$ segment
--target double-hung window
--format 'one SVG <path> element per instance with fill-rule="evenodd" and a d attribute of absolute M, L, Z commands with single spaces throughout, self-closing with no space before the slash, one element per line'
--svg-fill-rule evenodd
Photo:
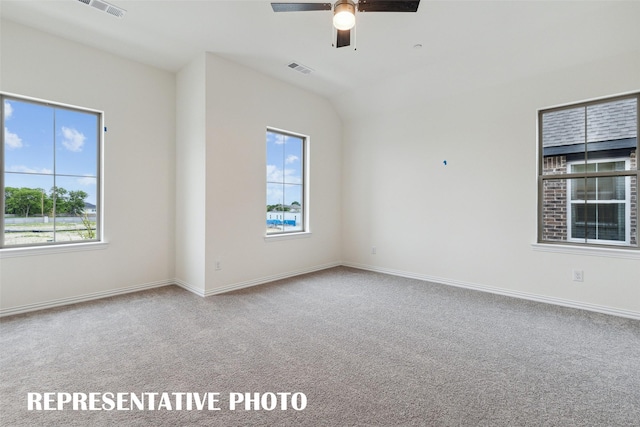
<path fill-rule="evenodd" d="M 595 176 L 591 178 L 571 179 L 567 181 L 568 189 L 568 240 L 574 242 L 600 243 L 623 244 L 630 244 L 630 223 L 631 215 L 627 215 L 631 208 L 630 187 L 630 176 Z M 593 161 L 585 164 L 581 162 L 568 164 L 570 174 L 581 173 L 587 171 L 595 173 L 601 172 L 624 171 L 629 168 L 629 159 L 612 159 L 604 161 Z"/>
<path fill-rule="evenodd" d="M 102 132 L 102 116 L 100 112 L 59 104 L 4 94 L 0 94 L 2 110 L 2 143 L 0 147 L 0 186 L 4 196 L 0 201 L 2 220 L 0 224 L 0 248 L 40 246 L 100 241 L 101 208 L 100 203 L 100 161 Z"/>
<path fill-rule="evenodd" d="M 267 129 L 266 136 L 266 235 L 275 235 L 308 231 L 307 211 L 306 162 L 308 137 L 288 132 L 272 129 Z"/>
<path fill-rule="evenodd" d="M 638 108 L 640 93 L 539 111 L 539 212 L 538 241 L 545 243 L 561 243 L 638 248 L 638 168 L 637 164 Z"/>

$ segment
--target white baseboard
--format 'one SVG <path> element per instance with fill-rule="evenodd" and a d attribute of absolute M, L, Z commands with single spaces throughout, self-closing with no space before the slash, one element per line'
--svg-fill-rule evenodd
<path fill-rule="evenodd" d="M 2 317 L 73 304 L 119 295 L 146 290 L 169 285 L 176 285 L 199 296 L 204 297 L 220 294 L 287 278 L 322 270 L 342 265 L 338 262 L 311 267 L 306 269 L 301 269 L 238 283 L 211 290 L 204 292 L 200 289 L 193 286 L 188 283 L 178 279 L 166 280 L 148 283 L 110 290 L 81 295 L 72 297 L 58 299 L 2 309 L 0 309 L 0 317 Z"/>
<path fill-rule="evenodd" d="M 432 276 L 397 270 L 382 268 L 364 264 L 352 263 L 343 263 L 342 265 L 349 267 L 403 277 L 469 289 L 501 295 L 528 300 L 584 310 L 633 319 L 640 320 L 640 312 L 632 311 L 576 301 L 505 289 L 455 280 Z"/>
<path fill-rule="evenodd" d="M 263 284 L 275 281 L 310 273 L 343 265 L 339 262 L 335 262 L 287 272 L 241 282 L 236 283 L 210 290 L 203 291 L 183 281 L 176 279 L 173 283 L 199 296 L 206 297 L 225 293 L 241 289 Z"/>
<path fill-rule="evenodd" d="M 174 279 L 172 283 L 184 289 L 201 297 L 205 297 L 205 294 L 202 289 L 200 289 L 186 282 L 179 279 Z"/>
<path fill-rule="evenodd" d="M 83 302 L 145 290 L 161 287 L 174 284 L 174 280 L 164 280 L 162 281 L 152 282 L 139 285 L 135 285 L 111 290 L 98 292 L 65 298 L 58 299 L 8 308 L 4 309 L 0 309 L 0 317 L 2 317 L 29 312 L 33 311 L 46 309 Z"/>
<path fill-rule="evenodd" d="M 233 284 L 210 290 L 204 291 L 178 279 L 158 281 L 106 291 L 98 292 L 26 305 L 0 309 L 0 317 L 57 307 L 103 298 L 151 289 L 174 284 L 201 297 L 207 297 L 297 276 L 339 266 L 343 266 L 436 283 L 512 297 L 579 309 L 633 319 L 640 320 L 640 312 L 620 309 L 576 301 L 528 293 L 438 277 L 398 270 L 388 269 L 364 264 L 335 262 L 263 277 Z"/>

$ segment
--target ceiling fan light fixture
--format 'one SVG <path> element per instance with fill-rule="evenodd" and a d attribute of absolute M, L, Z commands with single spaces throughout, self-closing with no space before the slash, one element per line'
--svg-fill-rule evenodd
<path fill-rule="evenodd" d="M 348 0 L 340 0 L 335 4 L 334 11 L 333 24 L 336 29 L 341 30 L 349 30 L 355 26 L 355 5 L 352 1 Z"/>

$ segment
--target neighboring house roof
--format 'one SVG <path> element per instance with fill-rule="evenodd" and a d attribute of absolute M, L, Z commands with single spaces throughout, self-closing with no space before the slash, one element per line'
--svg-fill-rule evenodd
<path fill-rule="evenodd" d="M 87 209 L 96 209 L 96 205 L 86 202 L 84 204 L 84 208 Z"/>
<path fill-rule="evenodd" d="M 587 106 L 551 111 L 543 114 L 542 120 L 543 134 L 543 146 L 545 150 L 545 155 L 552 155 L 563 154 L 571 150 L 567 146 L 580 144 L 580 148 L 574 147 L 580 151 L 584 151 L 585 131 L 585 118 L 587 123 L 586 130 L 587 136 L 586 140 L 590 145 L 590 151 L 626 148 L 632 148 L 637 146 L 637 98 L 629 98 L 621 100 Z"/>

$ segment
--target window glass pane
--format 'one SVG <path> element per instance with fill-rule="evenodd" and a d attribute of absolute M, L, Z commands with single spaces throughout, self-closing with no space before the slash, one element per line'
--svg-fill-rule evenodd
<path fill-rule="evenodd" d="M 600 177 L 595 179 L 597 182 L 597 200 L 625 200 L 625 183 L 628 179 L 625 177 Z"/>
<path fill-rule="evenodd" d="M 284 189 L 284 195 L 285 193 L 284 202 L 286 211 L 284 216 L 285 218 L 285 231 L 301 231 L 303 228 L 303 210 L 302 212 L 303 189 L 302 185 L 285 184 Z"/>
<path fill-rule="evenodd" d="M 599 241 L 618 241 L 622 242 L 626 241 L 625 203 L 573 203 L 571 209 L 571 235 L 572 239 L 585 239 Z"/>
<path fill-rule="evenodd" d="M 629 138 L 636 138 L 637 126 L 637 98 L 628 98 L 625 99 L 599 103 L 587 106 L 587 139 L 589 144 L 604 141 L 608 141 L 621 140 Z"/>
<path fill-rule="evenodd" d="M 616 165 L 623 168 L 613 170 L 637 170 L 636 154 L 637 150 L 637 132 L 638 127 L 637 118 L 637 97 L 590 105 L 587 108 L 587 134 L 589 155 L 598 154 L 607 150 L 620 152 L 631 156 L 631 163 Z"/>
<path fill-rule="evenodd" d="M 571 166 L 571 172 L 574 173 L 584 173 L 586 170 L 586 164 L 574 164 L 572 165 Z"/>
<path fill-rule="evenodd" d="M 566 155 L 550 155 L 544 157 L 542 163 L 542 175 L 558 175 L 567 173 L 567 160 Z"/>
<path fill-rule="evenodd" d="M 56 178 L 56 187 L 58 190 L 58 199 L 56 200 L 57 216 L 83 216 L 86 209 L 94 209 L 96 205 L 97 189 L 97 179 L 88 177 L 70 177 L 62 176 Z"/>
<path fill-rule="evenodd" d="M 625 241 L 626 237 L 625 222 L 625 203 L 611 203 L 609 204 L 597 204 L 595 221 L 597 230 L 596 231 L 596 239 L 600 240 L 621 241 Z"/>
<path fill-rule="evenodd" d="M 96 234 L 96 223 L 90 218 L 78 217 L 62 216 L 56 217 L 55 226 L 55 242 L 67 242 L 94 239 Z"/>
<path fill-rule="evenodd" d="M 599 172 L 621 171 L 625 170 L 625 162 L 623 161 L 618 161 L 614 162 L 598 162 L 600 163 L 589 165 L 592 166 L 596 166 L 595 170 Z"/>
<path fill-rule="evenodd" d="M 284 203 L 284 189 L 282 184 L 267 183 L 267 208 L 266 217 L 267 233 L 283 232 L 283 227 L 284 213 L 283 209 Z"/>
<path fill-rule="evenodd" d="M 626 196 L 626 186 L 627 178 L 623 177 L 596 177 L 598 178 L 578 179 L 572 182 L 576 183 L 571 186 L 571 196 L 572 200 L 624 200 Z M 624 170 L 625 164 L 624 160 L 616 162 L 590 163 L 586 165 L 582 164 L 575 164 L 571 165 L 571 169 L 572 173 L 585 172 L 596 172 L 619 171 Z"/>
<path fill-rule="evenodd" d="M 98 116 L 92 114 L 63 109 L 56 109 L 55 161 L 56 165 L 56 174 L 97 177 L 97 140 Z"/>
<path fill-rule="evenodd" d="M 547 112 L 542 114 L 542 175 L 567 174 L 567 156 L 574 156 L 578 153 L 584 154 L 585 148 L 585 111 L 584 107 L 579 107 Z"/>
<path fill-rule="evenodd" d="M 606 241 L 626 241 L 625 213 L 625 203 L 606 204 L 588 203 L 576 203 L 572 205 L 571 237 L 574 239 L 582 239 Z"/>
<path fill-rule="evenodd" d="M 576 238 L 600 241 L 617 241 L 624 242 L 626 238 L 625 207 L 624 203 L 605 204 L 589 203 L 578 203 L 572 205 L 572 238 Z"/>
<path fill-rule="evenodd" d="M 303 140 L 301 138 L 288 136 L 286 139 L 286 143 L 284 147 L 284 182 L 290 184 L 302 184 L 302 168 L 303 162 L 302 144 Z"/>
<path fill-rule="evenodd" d="M 572 174 L 573 173 L 597 172 L 597 165 L 593 163 L 583 164 L 585 163 L 579 163 L 577 164 L 572 164 L 570 169 Z"/>
<path fill-rule="evenodd" d="M 56 178 L 56 187 L 57 191 L 56 206 L 56 241 L 92 240 L 96 238 L 96 225 L 97 216 L 96 209 L 97 181 L 95 178 L 83 177 L 73 177 L 61 176 Z"/>
<path fill-rule="evenodd" d="M 543 185 L 542 204 L 542 239 L 550 241 L 567 241 L 567 194 L 568 180 L 564 179 L 544 179 L 542 185 Z"/>
<path fill-rule="evenodd" d="M 543 143 L 543 147 L 548 147 L 584 144 L 585 140 L 585 107 L 578 107 L 548 112 L 543 114 L 542 118 L 543 134 L 542 132 Z"/>
<path fill-rule="evenodd" d="M 23 174 L 11 174 L 5 174 L 5 188 L 4 239 L 5 245 L 17 245 L 40 244 L 54 241 L 54 223 L 52 215 L 53 203 L 48 191 L 53 187 L 53 175 Z"/>
<path fill-rule="evenodd" d="M 285 136 L 283 135 L 272 132 L 267 132 L 267 165 L 266 169 L 267 177 L 267 182 L 283 183 L 284 169 L 284 150 Z"/>
<path fill-rule="evenodd" d="M 284 203 L 284 195 L 283 184 L 269 183 L 267 185 L 267 206 L 268 210 L 278 211 L 282 211 L 282 207 Z"/>
<path fill-rule="evenodd" d="M 9 99 L 5 99 L 4 104 L 5 127 L 4 132 L 4 172 L 54 174 L 53 127 L 54 119 L 52 107 Z"/>
<path fill-rule="evenodd" d="M 583 202 L 581 203 L 573 203 L 571 206 L 571 239 L 587 239 L 587 230 L 589 221 L 588 217 L 595 216 L 589 214 L 589 209 L 594 210 L 594 205 L 588 205 Z"/>
<path fill-rule="evenodd" d="M 598 178 L 589 178 L 585 180 L 581 179 L 578 180 L 581 181 L 586 182 L 586 185 L 584 193 L 581 198 L 581 200 L 596 200 L 596 191 L 598 182 Z"/>
<path fill-rule="evenodd" d="M 586 188 L 587 180 L 582 178 L 578 178 L 576 179 L 572 179 L 570 183 L 571 183 L 571 200 L 574 201 L 585 200 L 586 196 Z"/>

